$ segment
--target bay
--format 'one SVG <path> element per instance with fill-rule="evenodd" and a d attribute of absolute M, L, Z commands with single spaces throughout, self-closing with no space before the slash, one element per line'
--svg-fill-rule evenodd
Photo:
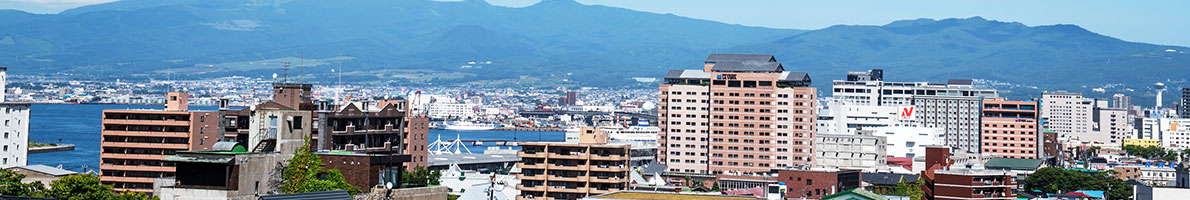
<path fill-rule="evenodd" d="M 102 111 L 106 109 L 165 109 L 160 105 L 129 105 L 107 104 L 33 104 L 31 108 L 29 133 L 31 142 L 67 144 L 75 144 L 75 150 L 69 151 L 29 154 L 29 165 L 39 164 L 56 167 L 60 165 L 65 169 L 80 172 L 85 172 L 89 170 L 97 170 L 100 163 L 100 151 Z M 566 138 L 564 132 L 528 131 L 500 131 L 494 130 L 478 131 L 430 130 L 428 141 L 431 143 L 440 138 L 446 141 L 451 141 L 457 138 L 463 140 L 497 140 L 520 141 L 562 141 Z M 486 150 L 486 146 L 475 146 L 467 143 L 468 149 L 475 153 L 481 153 Z M 218 110 L 214 106 L 190 106 L 190 110 Z M 511 147 L 516 150 L 520 147 Z"/>

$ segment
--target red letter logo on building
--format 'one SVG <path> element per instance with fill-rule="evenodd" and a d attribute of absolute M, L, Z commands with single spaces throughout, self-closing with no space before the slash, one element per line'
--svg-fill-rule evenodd
<path fill-rule="evenodd" d="M 900 110 L 899 115 L 900 119 L 905 120 L 913 120 L 914 118 L 914 108 L 913 106 L 909 106 L 907 107 L 900 107 L 899 112 Z"/>

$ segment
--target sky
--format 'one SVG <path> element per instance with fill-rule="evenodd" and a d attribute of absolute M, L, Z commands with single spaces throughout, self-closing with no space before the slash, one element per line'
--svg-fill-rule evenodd
<path fill-rule="evenodd" d="M 1097 33 L 1129 41 L 1190 47 L 1190 1 L 1182 0 L 1127 1 L 1109 0 L 999 0 L 995 1 L 913 0 L 900 1 L 884 0 L 840 0 L 818 1 L 784 0 L 576 0 L 581 3 L 589 5 L 602 5 L 658 13 L 671 13 L 676 15 L 742 25 L 813 30 L 841 24 L 846 25 L 882 25 L 897 20 L 925 18 L 964 18 L 979 16 L 991 20 L 1022 23 L 1031 26 L 1061 24 L 1074 24 Z M 14 9 L 34 13 L 55 13 L 71 8 L 93 4 L 110 2 L 115 0 L 0 0 L 0 9 Z M 492 4 L 511 7 L 521 7 L 533 4 L 541 0 L 486 0 Z"/>

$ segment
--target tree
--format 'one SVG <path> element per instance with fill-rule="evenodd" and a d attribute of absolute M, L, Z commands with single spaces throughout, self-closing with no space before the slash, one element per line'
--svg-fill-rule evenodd
<path fill-rule="evenodd" d="M 44 185 L 40 182 L 26 183 L 21 182 L 25 175 L 16 173 L 7 169 L 0 169 L 0 194 L 17 196 L 38 197 L 38 193 L 44 189 Z"/>
<path fill-rule="evenodd" d="M 895 187 L 895 192 L 894 190 L 893 195 L 900 196 L 906 196 L 912 199 L 920 199 L 924 196 L 924 192 L 922 189 L 923 181 L 919 179 L 920 180 L 908 181 L 902 181 L 898 183 Z"/>
<path fill-rule="evenodd" d="M 441 176 L 441 172 L 437 170 L 431 171 L 424 167 L 418 167 L 410 172 L 402 173 L 402 185 L 406 187 L 418 187 L 430 185 L 440 185 L 439 179 Z M 461 181 L 466 176 L 460 176 Z"/>
<path fill-rule="evenodd" d="M 1111 177 L 1111 172 L 1104 172 L 1086 173 L 1078 171 L 1073 171 L 1052 167 L 1048 167 L 1037 170 L 1026 179 L 1025 185 L 1025 189 L 1030 191 L 1037 190 L 1048 193 L 1062 193 L 1080 190 L 1094 190 L 1105 191 L 1109 199 L 1128 199 L 1132 194 L 1132 187 L 1121 180 Z"/>
<path fill-rule="evenodd" d="M 55 181 L 50 184 L 50 189 L 46 191 L 45 196 L 65 200 L 83 200 L 106 199 L 112 198 L 113 194 L 111 185 L 105 185 L 101 183 L 99 177 L 89 174 L 77 174 L 67 176 Z"/>
<path fill-rule="evenodd" d="M 309 151 L 310 140 L 308 138 L 305 143 L 298 149 L 293 158 L 290 159 L 287 166 L 283 169 L 282 174 L 283 179 L 280 188 L 283 192 L 288 194 L 338 190 L 345 190 L 352 194 L 363 192 L 360 188 L 347 183 L 341 173 L 337 170 L 328 170 L 324 169 L 325 165 L 317 155 Z"/>

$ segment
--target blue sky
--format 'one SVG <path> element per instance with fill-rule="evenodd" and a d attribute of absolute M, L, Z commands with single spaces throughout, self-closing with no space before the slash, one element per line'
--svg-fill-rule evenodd
<path fill-rule="evenodd" d="M 1062 0 L 1042 1 L 1030 0 L 966 1 L 920 0 L 900 1 L 883 0 L 879 1 L 841 0 L 819 1 L 771 0 L 576 0 L 584 4 L 611 6 L 658 13 L 672 13 L 676 15 L 735 24 L 780 28 L 819 29 L 838 24 L 855 25 L 882 25 L 896 20 L 924 18 L 965 18 L 977 15 L 991 20 L 1020 22 L 1030 26 L 1060 24 L 1075 24 L 1098 33 L 1130 41 L 1169 45 L 1190 46 L 1190 1 L 1178 0 L 1132 1 L 1088 0 Z M 109 2 L 114 0 L 0 0 L 0 9 L 16 9 L 36 13 L 56 13 L 62 10 L 90 4 Z M 493 4 L 512 7 L 531 5 L 541 0 L 487 0 Z"/>

